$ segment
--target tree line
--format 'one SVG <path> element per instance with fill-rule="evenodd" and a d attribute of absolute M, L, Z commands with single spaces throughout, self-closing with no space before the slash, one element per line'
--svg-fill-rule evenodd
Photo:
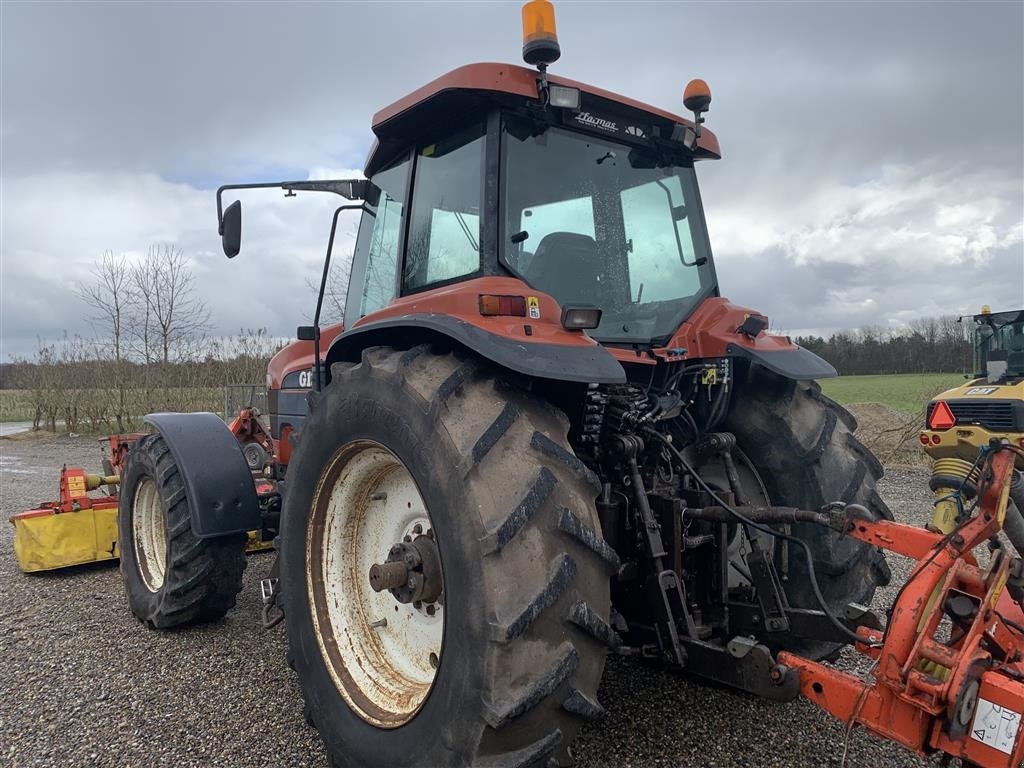
<path fill-rule="evenodd" d="M 40 340 L 35 353 L 0 365 L 0 389 L 19 390 L 18 397 L 36 429 L 107 432 L 141 429 L 144 414 L 159 411 L 222 410 L 224 384 L 263 383 L 268 359 L 288 341 L 270 336 L 266 329 L 243 330 L 230 338 L 211 336 L 210 309 L 198 295 L 190 263 L 181 248 L 158 243 L 137 259 L 107 251 L 94 263 L 91 278 L 77 291 L 90 319 L 91 334 L 65 334 L 56 341 Z M 794 341 L 830 362 L 842 375 L 968 371 L 971 367 L 970 323 L 960 323 L 955 315 L 916 319 L 898 332 L 871 326 L 824 336 L 799 336 Z M 348 263 L 336 264 L 325 298 L 323 323 L 341 318 Z"/>
<path fill-rule="evenodd" d="M 854 330 L 835 333 L 827 338 L 820 336 L 801 336 L 794 339 L 797 343 L 822 357 L 834 366 L 841 375 L 949 372 L 972 372 L 972 350 L 971 335 L 973 327 L 969 322 L 959 322 L 957 316 L 945 315 L 915 319 L 904 328 L 896 331 L 887 331 L 879 327 L 869 326 Z"/>
<path fill-rule="evenodd" d="M 287 342 L 269 335 L 266 329 L 242 330 L 232 337 L 211 337 L 210 310 L 198 294 L 188 258 L 179 247 L 158 243 L 137 259 L 107 251 L 94 264 L 91 278 L 77 291 L 90 320 L 91 334 L 65 334 L 56 341 L 40 340 L 33 355 L 16 358 L 0 366 L 0 388 L 17 391 L 22 413 L 29 413 L 35 429 L 102 432 L 141 430 L 144 414 L 159 411 L 222 410 L 225 383 L 264 383 L 268 359 Z"/>

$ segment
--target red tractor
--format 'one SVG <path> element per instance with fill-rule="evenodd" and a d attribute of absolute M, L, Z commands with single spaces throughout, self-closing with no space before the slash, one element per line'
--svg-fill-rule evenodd
<path fill-rule="evenodd" d="M 865 607 L 891 574 L 877 545 L 846 535 L 844 508 L 868 522 L 892 518 L 875 489 L 883 468 L 854 436 L 855 420 L 814 383 L 836 373 L 824 360 L 768 330 L 768 318 L 720 296 L 694 165 L 720 157 L 719 141 L 701 124 L 711 96 L 702 80 L 687 85 L 684 101 L 693 120 L 546 71 L 559 55 L 550 3 L 531 0 L 524 8 L 524 59 L 536 68 L 479 63 L 454 70 L 376 113 L 365 179 L 228 185 L 217 192 L 219 230 L 229 258 L 241 250 L 241 203 L 221 206 L 225 190 L 262 187 L 337 193 L 348 201 L 335 212 L 321 286 L 321 303 L 340 214 L 361 212 L 343 329 L 310 326 L 270 364 L 270 417 L 283 502 L 278 528 L 278 558 L 263 586 L 268 608 L 283 610 L 291 663 L 301 684 L 307 710 L 336 766 L 565 766 L 579 726 L 603 713 L 597 690 L 609 651 L 656 660 L 713 681 L 782 701 L 798 695 L 801 675 L 776 660 L 782 650 L 804 661 L 829 658 L 882 624 Z M 244 532 L 260 521 L 248 468 L 230 432 L 212 415 L 151 415 L 158 433 L 141 441 L 124 472 L 120 522 L 123 566 L 132 612 L 155 626 L 174 626 L 223 616 L 242 584 Z"/>

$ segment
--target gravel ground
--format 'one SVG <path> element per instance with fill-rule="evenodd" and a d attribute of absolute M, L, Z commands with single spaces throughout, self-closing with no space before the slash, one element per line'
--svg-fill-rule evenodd
<path fill-rule="evenodd" d="M 326 758 L 316 732 L 304 724 L 298 686 L 286 665 L 283 629 L 259 630 L 258 581 L 271 563 L 267 554 L 252 557 L 238 605 L 223 622 L 208 627 L 163 633 L 147 630 L 128 613 L 116 565 L 101 564 L 30 577 L 18 571 L 11 546 L 12 528 L 4 523 L 0 532 L 0 766 L 326 766 Z M 777 704 L 691 682 L 682 675 L 660 672 L 625 659 L 611 658 L 599 694 L 608 712 L 603 721 L 585 730 L 573 747 L 579 768 L 606 766 L 840 766 L 845 728 L 805 701 Z M 0 439 L 0 512 L 4 517 L 56 496 L 58 472 L 63 463 L 99 470 L 101 456 L 96 441 L 85 438 Z M 923 525 L 931 507 L 926 471 L 891 470 L 880 490 L 899 520 Z M 850 737 L 847 766 L 922 766 L 929 763 L 858 730 Z M 847 670 L 867 667 L 850 651 L 839 662 Z M 906 562 L 891 562 L 897 586 L 907 575 Z M 894 599 L 895 588 L 879 591 L 876 609 Z"/>

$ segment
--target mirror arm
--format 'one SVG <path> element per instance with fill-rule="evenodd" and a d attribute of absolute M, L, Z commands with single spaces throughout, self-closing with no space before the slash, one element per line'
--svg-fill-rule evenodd
<path fill-rule="evenodd" d="M 238 184 L 223 185 L 216 190 L 216 198 L 218 225 L 218 234 L 223 235 L 223 212 L 222 193 L 228 190 L 278 188 L 290 191 L 317 191 L 334 193 L 351 200 L 361 200 L 365 198 L 367 181 L 363 179 L 350 179 L 348 180 L 293 181 Z"/>
<path fill-rule="evenodd" d="M 345 210 L 360 210 L 364 207 L 362 203 L 343 205 L 337 208 L 334 212 L 319 290 L 313 323 L 314 333 L 314 366 L 315 387 L 318 392 L 322 389 L 320 353 L 320 319 L 324 294 L 328 277 L 339 215 Z"/>

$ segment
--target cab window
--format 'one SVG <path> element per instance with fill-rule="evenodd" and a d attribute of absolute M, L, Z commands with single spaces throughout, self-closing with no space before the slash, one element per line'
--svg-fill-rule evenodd
<path fill-rule="evenodd" d="M 484 124 L 479 124 L 442 141 L 422 148 L 418 153 L 403 277 L 403 289 L 412 291 L 477 272 L 480 268 L 480 219 L 484 138 Z"/>
<path fill-rule="evenodd" d="M 386 306 L 396 295 L 397 273 L 403 211 L 410 161 L 404 160 L 374 176 L 367 196 L 358 234 L 347 303 L 346 324 L 350 325 L 357 319 Z M 358 316 L 350 317 L 352 308 L 358 308 Z"/>

